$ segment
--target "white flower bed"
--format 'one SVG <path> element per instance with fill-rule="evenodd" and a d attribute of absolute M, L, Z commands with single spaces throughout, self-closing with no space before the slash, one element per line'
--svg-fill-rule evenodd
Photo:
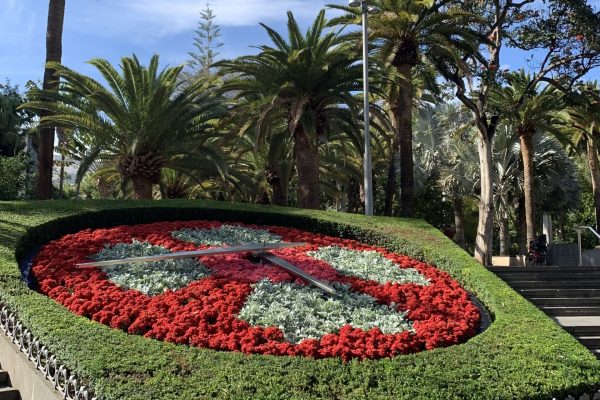
<path fill-rule="evenodd" d="M 216 246 L 231 245 L 231 246 L 255 243 L 272 243 L 281 242 L 281 237 L 277 235 L 261 229 L 254 229 L 240 226 L 226 225 L 224 224 L 217 228 L 207 229 L 185 229 L 171 232 L 173 237 L 179 240 L 185 241 L 197 244 Z"/>
<path fill-rule="evenodd" d="M 274 283 L 268 280 L 263 280 L 254 285 L 254 289 L 239 314 L 239 318 L 246 321 L 252 325 L 266 327 L 275 326 L 280 328 L 288 341 L 296 343 L 309 338 L 317 339 L 328 333 L 334 333 L 347 324 L 366 330 L 376 327 L 386 334 L 396 333 L 412 329 L 410 322 L 405 319 L 405 313 L 397 312 L 393 304 L 389 306 L 377 303 L 374 298 L 368 295 L 350 291 L 347 286 L 336 283 L 332 283 L 339 294 L 334 297 L 326 297 L 319 289 L 290 283 Z"/>
<path fill-rule="evenodd" d="M 376 251 L 362 251 L 346 249 L 335 246 L 331 246 L 321 248 L 316 251 L 306 253 L 310 256 L 328 263 L 339 272 L 345 275 L 356 276 L 363 279 L 375 281 L 382 284 L 389 282 L 403 284 L 410 283 L 414 283 L 422 285 L 428 285 L 429 281 L 414 268 L 401 268 L 390 260 L 386 258 Z"/>
<path fill-rule="evenodd" d="M 162 293 L 169 289 L 174 290 L 187 286 L 191 282 L 207 276 L 211 273 L 196 259 L 181 259 L 177 260 L 168 260 L 153 262 L 126 264 L 102 267 L 103 271 L 108 275 L 108 279 L 119 286 L 128 289 L 135 289 L 147 295 L 154 295 Z M 121 243 L 111 247 L 107 246 L 93 257 L 97 261 L 109 260 L 170 253 L 170 251 L 160 246 L 155 246 L 147 242 L 140 242 L 134 239 L 131 244 Z"/>

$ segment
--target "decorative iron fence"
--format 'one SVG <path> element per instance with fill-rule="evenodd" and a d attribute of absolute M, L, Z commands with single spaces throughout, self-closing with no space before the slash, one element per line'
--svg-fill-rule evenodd
<path fill-rule="evenodd" d="M 23 325 L 14 312 L 10 311 L 8 307 L 0 301 L 0 328 L 5 334 L 28 358 L 44 375 L 53 385 L 55 389 L 62 395 L 64 400 L 101 400 L 94 396 L 93 389 L 86 385 L 62 364 L 58 360 L 29 330 Z"/>

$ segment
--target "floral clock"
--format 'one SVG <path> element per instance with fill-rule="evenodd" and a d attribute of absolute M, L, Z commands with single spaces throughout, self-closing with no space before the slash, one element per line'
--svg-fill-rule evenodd
<path fill-rule="evenodd" d="M 339 357 L 345 360 L 387 357 L 461 343 L 474 335 L 479 324 L 480 314 L 467 293 L 447 274 L 419 261 L 354 241 L 277 226 L 264 227 L 209 221 L 179 221 L 81 231 L 51 242 L 44 246 L 34 259 L 32 271 L 39 284 L 39 290 L 73 312 L 117 329 L 155 339 L 211 349 L 275 355 L 296 355 L 316 358 Z M 77 263 L 150 255 L 253 243 L 275 243 L 282 242 L 306 242 L 305 246 L 271 251 L 276 255 L 336 288 L 336 295 L 329 296 L 273 265 L 263 262 L 251 253 L 244 253 L 83 269 L 76 268 Z"/>

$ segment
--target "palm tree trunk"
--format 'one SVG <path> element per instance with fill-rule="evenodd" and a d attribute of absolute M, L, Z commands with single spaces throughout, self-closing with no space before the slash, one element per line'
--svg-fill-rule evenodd
<path fill-rule="evenodd" d="M 492 265 L 493 216 L 493 188 L 492 165 L 492 146 L 490 136 L 486 129 L 484 133 L 480 130 L 479 134 L 478 149 L 480 164 L 481 189 L 479 207 L 479 215 L 475 249 L 475 259 L 483 265 L 488 266 Z"/>
<path fill-rule="evenodd" d="M 499 230 L 500 252 L 499 256 L 509 256 L 510 240 L 510 236 L 509 229 L 508 220 L 504 215 L 499 222 Z"/>
<path fill-rule="evenodd" d="M 61 164 L 60 168 L 59 185 L 59 198 L 62 199 L 64 198 L 64 189 L 65 169 L 65 158 L 66 158 L 64 154 L 61 154 Z"/>
<path fill-rule="evenodd" d="M 395 156 L 393 150 L 391 155 L 388 169 L 388 173 L 386 185 L 384 207 L 384 216 L 392 216 L 393 208 L 393 204 L 394 194 L 396 189 L 395 168 Z"/>
<path fill-rule="evenodd" d="M 565 216 L 561 214 L 558 220 L 559 230 L 559 239 L 562 243 L 563 242 L 566 240 L 565 231 Z"/>
<path fill-rule="evenodd" d="M 36 190 L 38 199 L 49 199 L 52 195 L 52 181 L 54 138 L 54 127 L 40 128 L 37 185 Z M 65 0 L 50 0 L 49 4 L 46 37 L 46 62 L 61 62 L 62 56 L 62 37 L 65 7 Z M 46 67 L 44 72 L 43 89 L 56 91 L 58 88 L 58 79 L 55 74 L 55 71 Z M 42 111 L 39 116 L 44 117 L 50 115 L 48 111 Z"/>
<path fill-rule="evenodd" d="M 277 183 L 272 186 L 273 194 L 273 199 L 272 197 L 273 204 L 281 206 L 286 206 L 287 204 L 287 193 L 282 186 L 278 179 Z"/>
<path fill-rule="evenodd" d="M 465 239 L 464 220 L 463 201 L 462 197 L 456 197 L 453 202 L 455 227 L 455 241 L 461 248 L 465 249 Z"/>
<path fill-rule="evenodd" d="M 298 200 L 298 206 L 301 208 L 320 209 L 319 179 L 319 155 L 317 149 L 312 146 L 305 130 L 299 125 L 294 132 L 294 152 L 298 177 L 298 190 L 297 194 Z"/>
<path fill-rule="evenodd" d="M 283 206 L 287 206 L 287 184 L 284 185 L 285 182 L 282 182 L 280 175 L 275 168 L 267 167 L 266 173 L 267 177 L 267 182 L 271 188 L 272 194 L 272 203 L 276 205 Z"/>
<path fill-rule="evenodd" d="M 133 199 L 146 199 L 150 200 L 153 199 L 152 188 L 153 190 L 153 182 L 149 179 L 145 177 L 141 176 L 132 176 L 133 190 Z"/>
<path fill-rule="evenodd" d="M 348 212 L 353 213 L 358 213 L 360 206 L 360 188 L 358 184 L 355 179 L 351 178 L 350 177 L 347 188 L 348 204 Z"/>
<path fill-rule="evenodd" d="M 535 221 L 534 198 L 533 146 L 532 138 L 533 134 L 532 129 L 525 127 L 519 128 L 519 132 L 521 155 L 523 164 L 524 184 L 525 212 L 527 241 L 535 240 Z"/>
<path fill-rule="evenodd" d="M 600 233 L 600 166 L 598 158 L 598 151 L 596 142 L 591 138 L 587 138 L 587 154 L 589 166 L 591 174 L 592 188 L 593 192 L 595 212 L 596 222 L 596 230 Z"/>
<path fill-rule="evenodd" d="M 394 117 L 396 121 L 400 160 L 400 185 L 401 217 L 414 217 L 415 213 L 414 194 L 413 157 L 412 134 L 412 106 L 414 89 L 412 71 L 413 67 L 410 63 L 404 62 L 396 65 L 400 78 L 399 84 L 400 88 L 398 98 L 393 110 Z"/>
<path fill-rule="evenodd" d="M 518 204 L 518 228 L 519 250 L 519 254 L 523 255 L 527 254 L 528 250 L 528 245 L 526 232 L 527 228 L 526 226 L 525 207 L 525 201 L 523 197 L 520 197 Z"/>

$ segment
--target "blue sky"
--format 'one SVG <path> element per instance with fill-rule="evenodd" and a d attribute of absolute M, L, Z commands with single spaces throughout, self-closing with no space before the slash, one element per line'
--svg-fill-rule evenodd
<path fill-rule="evenodd" d="M 117 63 L 121 57 L 135 53 L 142 61 L 147 60 L 154 53 L 160 54 L 162 64 L 176 65 L 184 62 L 188 57 L 187 52 L 193 50 L 192 42 L 199 18 L 199 12 L 206 7 L 206 0 L 67 0 L 63 36 L 63 63 L 80 72 L 92 74 L 94 69 L 84 63 L 92 57 L 101 57 Z M 12 83 L 22 85 L 29 80 L 42 80 L 45 54 L 45 35 L 48 0 L 0 0 L 0 82 L 8 77 Z M 287 10 L 292 10 L 303 27 L 313 20 L 318 11 L 332 0 L 210 0 L 211 7 L 217 16 L 216 21 L 221 27 L 223 47 L 219 50 L 224 59 L 252 52 L 251 46 L 268 42 L 264 29 L 257 24 L 261 21 L 279 30 L 284 29 Z"/>
<path fill-rule="evenodd" d="M 147 60 L 154 52 L 161 55 L 161 64 L 178 65 L 188 58 L 187 52 L 193 50 L 192 42 L 199 17 L 199 11 L 205 8 L 206 0 L 67 0 L 63 38 L 63 63 L 78 71 L 95 76 L 93 68 L 84 62 L 94 57 L 106 58 L 115 64 L 121 57 L 135 53 L 142 61 Z M 0 0 L 0 83 L 7 78 L 14 84 L 22 86 L 29 80 L 42 80 L 45 54 L 45 35 L 48 0 Z M 221 27 L 224 46 L 220 49 L 222 58 L 230 58 L 255 51 L 250 46 L 268 43 L 268 38 L 257 22 L 263 22 L 279 31 L 284 30 L 287 10 L 292 10 L 303 27 L 312 21 L 319 9 L 336 0 L 210 0 L 211 5 L 216 15 L 216 21 Z M 508 48 L 501 64 L 512 69 L 524 66 L 524 54 Z M 600 72 L 596 71 L 593 78 L 600 78 Z M 596 5 L 600 5 L 600 0 L 592 0 Z"/>

